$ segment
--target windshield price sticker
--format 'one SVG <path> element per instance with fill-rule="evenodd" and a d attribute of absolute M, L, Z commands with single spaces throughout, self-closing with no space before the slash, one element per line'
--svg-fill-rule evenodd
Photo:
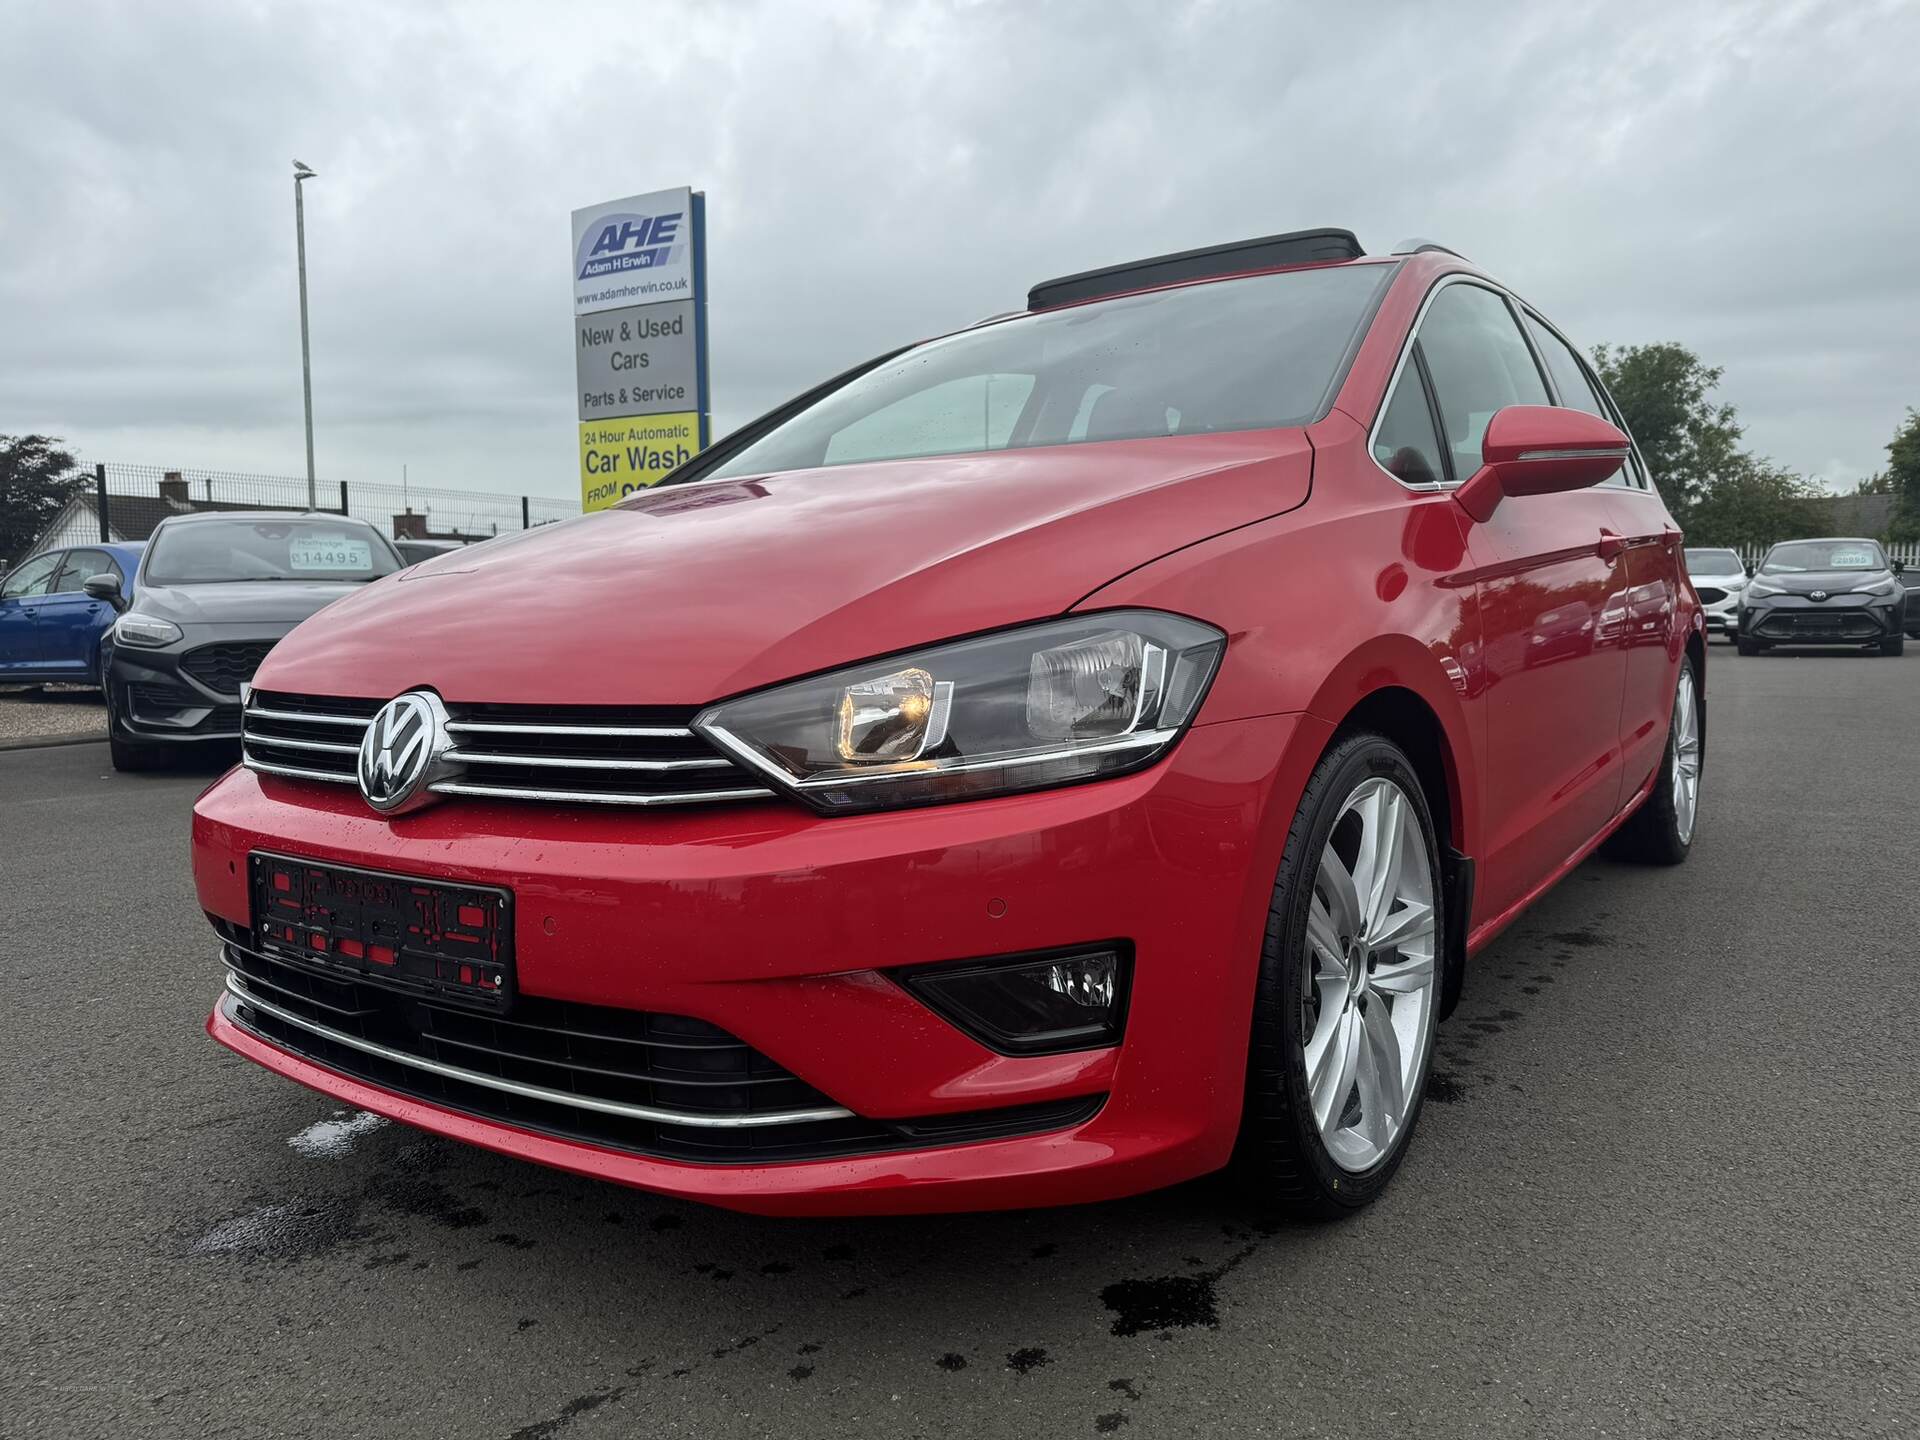
<path fill-rule="evenodd" d="M 371 542 L 338 535 L 295 535 L 289 539 L 289 566 L 295 572 L 346 572 L 371 570 L 373 562 Z"/>

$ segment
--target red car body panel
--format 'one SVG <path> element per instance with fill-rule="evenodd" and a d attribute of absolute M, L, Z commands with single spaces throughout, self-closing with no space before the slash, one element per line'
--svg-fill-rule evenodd
<path fill-rule="evenodd" d="M 1088 1200 L 1154 1188 L 1225 1164 L 1239 1125 L 1255 976 L 1275 871 L 1306 780 L 1341 724 L 1365 705 L 1416 705 L 1431 717 L 1446 784 L 1435 808 L 1447 843 L 1476 864 L 1469 946 L 1476 949 L 1596 846 L 1645 793 L 1661 754 L 1679 659 L 1704 633 L 1671 520 L 1655 492 L 1609 488 L 1508 501 L 1479 523 L 1448 492 L 1413 493 L 1373 462 L 1368 433 L 1428 291 L 1464 262 L 1429 253 L 1402 260 L 1325 418 L 1303 429 L 1093 443 L 843 467 L 663 489 L 586 520 L 444 557 L 356 593 L 280 643 L 255 679 L 266 690 L 382 698 L 427 685 L 450 701 L 690 706 L 940 639 L 1079 610 L 1145 607 L 1207 619 L 1228 632 L 1227 656 L 1191 730 L 1151 769 L 1086 785 L 914 810 L 824 818 L 790 802 L 619 813 L 470 800 L 382 818 L 350 790 L 233 771 L 196 805 L 192 855 L 201 904 L 213 916 L 248 924 L 247 855 L 255 849 L 512 888 L 520 990 L 541 996 L 699 1017 L 727 1029 L 858 1115 L 899 1118 L 1106 1093 L 1100 1113 L 1063 1132 L 842 1159 L 720 1166 L 656 1159 L 498 1123 L 372 1086 L 275 1048 L 216 1010 L 208 1029 L 223 1045 L 341 1100 L 447 1135 L 578 1172 L 743 1209 L 794 1214 L 972 1209 Z M 1130 939 L 1137 955 L 1126 1032 L 1118 1047 L 1047 1056 L 996 1055 L 939 1017 L 875 967 L 1082 945 L 1105 937 Z"/>
<path fill-rule="evenodd" d="M 1059 613 L 1117 573 L 1175 546 L 1299 506 L 1307 497 L 1313 457 L 1300 431 L 1266 431 L 1040 448 L 812 470 L 639 494 L 610 511 L 449 554 L 362 589 L 329 609 L 329 624 L 298 629 L 271 652 L 254 683 L 303 693 L 388 695 L 427 685 L 452 702 L 524 700 L 530 667 L 538 665 L 542 704 L 632 704 L 642 662 L 647 705 L 699 705 L 770 683 L 919 644 Z M 484 607 L 489 641 L 476 645 L 476 609 Z"/>

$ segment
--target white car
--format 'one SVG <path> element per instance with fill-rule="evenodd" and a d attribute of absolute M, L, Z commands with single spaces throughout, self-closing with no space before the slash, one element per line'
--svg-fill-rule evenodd
<path fill-rule="evenodd" d="M 1730 640 L 1736 638 L 1738 623 L 1738 604 L 1749 578 L 1740 556 L 1733 549 L 1715 548 L 1688 548 L 1685 552 L 1686 568 L 1698 595 L 1709 635 L 1719 634 Z"/>

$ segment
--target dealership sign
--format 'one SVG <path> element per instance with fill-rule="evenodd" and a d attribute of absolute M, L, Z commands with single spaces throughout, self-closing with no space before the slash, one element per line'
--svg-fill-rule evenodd
<path fill-rule="evenodd" d="M 573 212 L 572 271 L 582 497 L 585 510 L 600 509 L 653 482 L 706 446 L 710 412 L 707 365 L 703 194 L 681 188 L 616 200 Z"/>

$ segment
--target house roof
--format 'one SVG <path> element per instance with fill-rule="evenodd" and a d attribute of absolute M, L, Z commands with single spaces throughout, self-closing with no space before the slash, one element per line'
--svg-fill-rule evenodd
<path fill-rule="evenodd" d="M 109 527 L 114 537 L 126 541 L 146 541 L 163 520 L 179 515 L 216 512 L 283 510 L 287 507 L 238 502 L 190 499 L 184 503 L 162 497 L 115 494 L 109 493 L 107 506 Z M 35 553 L 44 546 L 47 536 L 58 532 L 77 508 L 97 516 L 96 494 L 84 492 L 70 501 L 44 530 L 27 553 Z"/>

